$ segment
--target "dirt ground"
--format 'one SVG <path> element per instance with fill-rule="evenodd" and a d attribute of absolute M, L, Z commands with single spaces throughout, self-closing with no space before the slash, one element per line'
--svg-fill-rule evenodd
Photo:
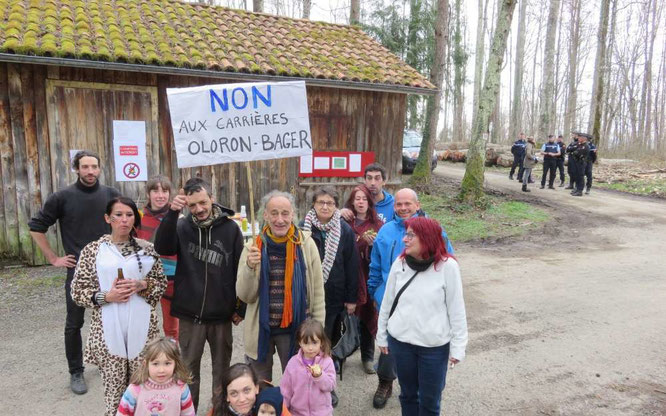
<path fill-rule="evenodd" d="M 666 202 L 594 190 L 591 196 L 571 198 L 566 190 L 540 190 L 533 186 L 530 194 L 522 194 L 518 183 L 499 173 L 486 173 L 486 186 L 553 211 L 555 218 L 540 232 L 514 239 L 455 245 L 462 269 L 470 337 L 466 360 L 449 373 L 443 397 L 443 415 L 666 415 L 666 256 Z M 95 367 L 85 368 L 90 390 L 85 396 L 75 396 L 69 391 L 62 335 L 65 313 L 63 288 L 48 279 L 65 273 L 51 267 L 7 269 L 0 272 L 0 332 L 3 338 L 0 347 L 1 390 L 6 414 L 59 415 L 101 415 L 103 407 L 100 378 Z M 371 402 L 377 378 L 362 373 L 358 354 L 349 360 L 338 388 L 340 403 L 336 415 L 380 414 L 400 415 L 396 391 L 383 411 L 372 410 Z M 441 163 L 435 173 L 455 181 L 461 179 L 464 167 Z M 210 396 L 209 359 L 205 356 L 200 410 L 204 410 Z M 242 360 L 241 328 L 235 328 L 234 361 Z"/>

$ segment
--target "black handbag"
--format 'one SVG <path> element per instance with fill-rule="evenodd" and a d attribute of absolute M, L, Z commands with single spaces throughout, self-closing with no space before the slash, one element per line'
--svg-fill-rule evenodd
<path fill-rule="evenodd" d="M 340 328 L 339 333 L 339 338 L 332 348 L 332 358 L 339 361 L 340 365 L 340 377 L 342 380 L 342 366 L 346 358 L 352 355 L 360 346 L 360 339 L 359 320 L 357 316 L 344 311 L 338 316 Z"/>

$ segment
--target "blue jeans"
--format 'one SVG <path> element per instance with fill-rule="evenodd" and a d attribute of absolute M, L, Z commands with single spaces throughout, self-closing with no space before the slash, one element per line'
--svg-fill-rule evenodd
<path fill-rule="evenodd" d="M 397 375 L 401 390 L 399 397 L 403 416 L 440 416 L 441 393 L 444 389 L 449 355 L 449 344 L 437 347 L 423 347 L 401 342 L 395 339 L 389 335 L 388 340 L 389 350 L 395 361 L 396 365 Z"/>

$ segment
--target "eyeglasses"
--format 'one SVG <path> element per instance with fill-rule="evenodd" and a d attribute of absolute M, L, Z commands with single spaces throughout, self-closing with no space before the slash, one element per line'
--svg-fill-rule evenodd
<path fill-rule="evenodd" d="M 315 205 L 322 207 L 326 206 L 330 207 L 334 207 L 336 206 L 335 201 L 323 201 L 319 200 L 315 202 Z"/>
<path fill-rule="evenodd" d="M 411 240 L 413 239 L 417 236 L 412 232 L 407 232 L 404 237 L 406 238 L 404 239 Z"/>

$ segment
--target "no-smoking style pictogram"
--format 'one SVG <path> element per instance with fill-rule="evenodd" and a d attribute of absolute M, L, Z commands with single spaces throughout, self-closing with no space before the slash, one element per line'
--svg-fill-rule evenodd
<path fill-rule="evenodd" d="M 123 174 L 129 179 L 133 179 L 139 176 L 140 172 L 140 168 L 139 167 L 136 163 L 130 162 L 126 164 L 125 164 L 123 168 Z"/>

